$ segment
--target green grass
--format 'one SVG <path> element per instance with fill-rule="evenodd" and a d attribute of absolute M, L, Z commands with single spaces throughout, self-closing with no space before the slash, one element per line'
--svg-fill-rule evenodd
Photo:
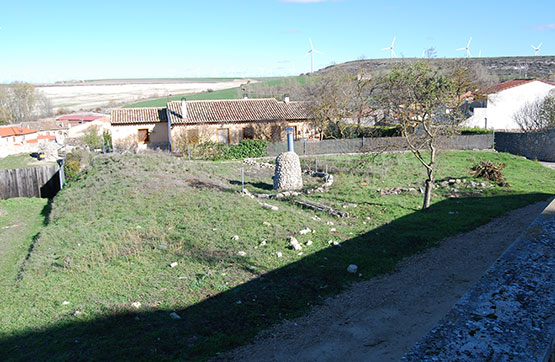
<path fill-rule="evenodd" d="M 23 154 L 11 155 L 0 159 L 0 170 L 21 168 L 25 168 L 42 166 L 54 164 L 55 163 L 44 161 L 39 161 L 35 158 L 31 157 L 29 153 L 21 153 Z"/>
<path fill-rule="evenodd" d="M 207 100 L 230 99 L 239 99 L 243 97 L 243 92 L 240 87 L 236 87 L 226 89 L 206 92 L 178 95 L 165 98 L 161 98 L 143 101 L 124 106 L 124 108 L 155 107 L 165 107 L 168 101 L 177 101 L 184 97 L 188 100 Z M 256 78 L 260 82 L 247 85 L 251 91 L 249 93 L 249 97 L 254 98 L 266 97 L 264 90 L 265 87 L 273 87 L 281 85 L 291 81 L 298 81 L 301 85 L 305 83 L 305 77 L 269 77 L 267 78 Z"/>
<path fill-rule="evenodd" d="M 18 273 L 22 266 L 26 256 L 32 245 L 34 239 L 38 234 L 42 226 L 47 223 L 46 215 L 49 213 L 49 205 L 47 200 L 38 198 L 15 198 L 7 200 L 0 200 L 0 261 L 0 286 L 12 285 L 15 281 Z"/>
<path fill-rule="evenodd" d="M 338 293 L 352 282 L 389 272 L 404 257 L 437 244 L 442 238 L 472 229 L 511 210 L 547 198 L 555 192 L 555 172 L 537 163 L 506 154 L 487 152 L 460 151 L 439 154 L 437 177 L 471 177 L 467 170 L 482 159 L 506 163 L 505 176 L 512 186 L 508 189 L 493 185 L 481 196 L 454 199 L 445 197 L 446 190 L 436 189 L 430 212 L 421 212 L 422 195 L 418 194 L 380 195 L 376 188 L 417 186 L 423 181 L 424 171 L 411 154 L 386 154 L 375 157 L 363 156 L 322 157 L 317 160 L 334 172 L 335 182 L 328 193 L 301 196 L 306 199 L 325 203 L 350 212 L 350 218 L 337 219 L 325 214 L 299 208 L 291 200 L 269 201 L 280 209 L 272 211 L 261 208 L 256 201 L 239 194 L 240 167 L 245 167 L 246 187 L 253 192 L 270 192 L 272 170 L 254 168 L 236 161 L 216 162 L 189 161 L 160 154 L 102 156 L 93 159 L 89 172 L 60 192 L 52 204 L 48 225 L 43 228 L 19 281 L 6 285 L 0 298 L 0 349 L 6 359 L 63 359 L 202 360 L 246 342 L 257 332 L 283 320 L 304 314 L 327 296 Z M 310 238 L 313 246 L 303 248 L 302 255 L 289 248 L 287 237 L 293 235 L 304 245 Z M 361 277 L 347 273 L 345 268 L 352 263 L 358 265 Z M 299 236 L 298 231 L 307 227 L 315 233 Z M 302 163 L 312 167 L 315 158 L 302 158 Z M 168 314 L 175 311 L 181 316 L 181 320 L 172 320 Z M 21 235 L 23 245 L 30 245 L 29 236 Z M 341 247 L 329 246 L 329 240 L 341 242 Z M 138 310 L 131 305 L 137 301 L 142 304 Z M 171 262 L 179 262 L 175 268 L 168 267 Z"/>

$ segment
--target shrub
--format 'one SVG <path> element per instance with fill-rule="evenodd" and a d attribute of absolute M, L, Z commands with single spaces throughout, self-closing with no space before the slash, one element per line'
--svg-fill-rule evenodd
<path fill-rule="evenodd" d="M 242 140 L 239 144 L 235 145 L 231 145 L 223 149 L 223 159 L 241 159 L 255 157 L 261 157 L 265 155 L 268 141 L 264 140 Z"/>
<path fill-rule="evenodd" d="M 493 133 L 493 130 L 489 129 L 475 128 L 462 128 L 457 131 L 462 135 L 466 135 L 483 134 L 489 134 Z"/>
<path fill-rule="evenodd" d="M 64 171 L 65 177 L 67 182 L 71 182 L 77 179 L 80 169 L 82 158 L 81 152 L 74 151 L 67 154 L 65 159 L 64 166 Z"/>
<path fill-rule="evenodd" d="M 499 186 L 511 186 L 505 179 L 502 173 L 502 171 L 506 165 L 503 163 L 494 163 L 490 161 L 482 161 L 472 167 L 470 172 L 473 176 L 487 180 L 497 182 Z"/>
<path fill-rule="evenodd" d="M 327 138 L 341 138 L 348 139 L 366 137 L 397 137 L 401 136 L 401 128 L 398 126 L 362 126 L 359 128 L 355 125 L 349 125 L 342 127 L 341 131 L 335 123 L 330 123 L 325 131 Z"/>

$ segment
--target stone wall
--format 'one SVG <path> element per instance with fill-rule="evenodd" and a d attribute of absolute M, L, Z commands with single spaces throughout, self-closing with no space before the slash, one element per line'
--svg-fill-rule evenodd
<path fill-rule="evenodd" d="M 435 327 L 402 358 L 403 361 L 529 361 L 547 362 L 555 360 L 555 292 L 555 242 L 555 199 L 529 227 L 488 270 L 484 275 L 460 300 Z"/>
<path fill-rule="evenodd" d="M 537 159 L 543 161 L 555 162 L 555 128 L 540 132 L 522 133 L 500 132 L 495 132 L 495 149 L 500 152 L 506 152 L 526 157 L 530 159 Z"/>

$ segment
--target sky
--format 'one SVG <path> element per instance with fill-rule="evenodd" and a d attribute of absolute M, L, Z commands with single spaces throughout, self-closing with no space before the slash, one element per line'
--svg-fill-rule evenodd
<path fill-rule="evenodd" d="M 535 55 L 531 46 L 542 43 L 540 55 L 555 55 L 555 0 L 520 1 L 436 1 L 308 0 L 257 0 L 103 1 L 7 1 L 0 2 L 0 84 L 14 81 L 39 82 L 91 79 L 174 77 L 223 77 L 296 75 L 310 71 L 309 38 L 322 54 L 314 54 L 314 68 L 318 69 L 337 63 L 365 58 L 389 58 L 389 51 L 380 49 L 391 46 L 392 38 L 396 37 L 394 48 L 398 57 L 421 57 L 424 50 L 434 46 L 438 57 L 462 57 L 466 53 L 455 49 L 465 47 L 472 36 L 470 50 L 473 56 L 522 56 Z"/>

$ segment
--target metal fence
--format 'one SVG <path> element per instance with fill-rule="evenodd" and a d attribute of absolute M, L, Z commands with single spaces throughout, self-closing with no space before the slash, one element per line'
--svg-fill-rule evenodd
<path fill-rule="evenodd" d="M 403 151 L 408 150 L 408 145 L 405 138 L 401 137 L 380 137 L 366 138 L 313 141 L 300 140 L 294 142 L 295 152 L 300 155 L 342 154 L 349 153 L 381 152 L 386 151 Z M 481 134 L 479 135 L 466 135 L 462 136 L 443 137 L 439 139 L 437 144 L 440 149 L 469 150 L 468 149 L 493 149 L 494 138 L 493 134 Z M 287 151 L 287 142 L 272 142 L 268 144 L 267 151 L 267 156 L 277 156 L 279 153 Z"/>
<path fill-rule="evenodd" d="M 36 197 L 51 198 L 60 190 L 64 181 L 63 174 L 63 169 L 56 165 L 38 167 L 0 170 L 0 199 L 6 199 L 18 197 Z"/>

